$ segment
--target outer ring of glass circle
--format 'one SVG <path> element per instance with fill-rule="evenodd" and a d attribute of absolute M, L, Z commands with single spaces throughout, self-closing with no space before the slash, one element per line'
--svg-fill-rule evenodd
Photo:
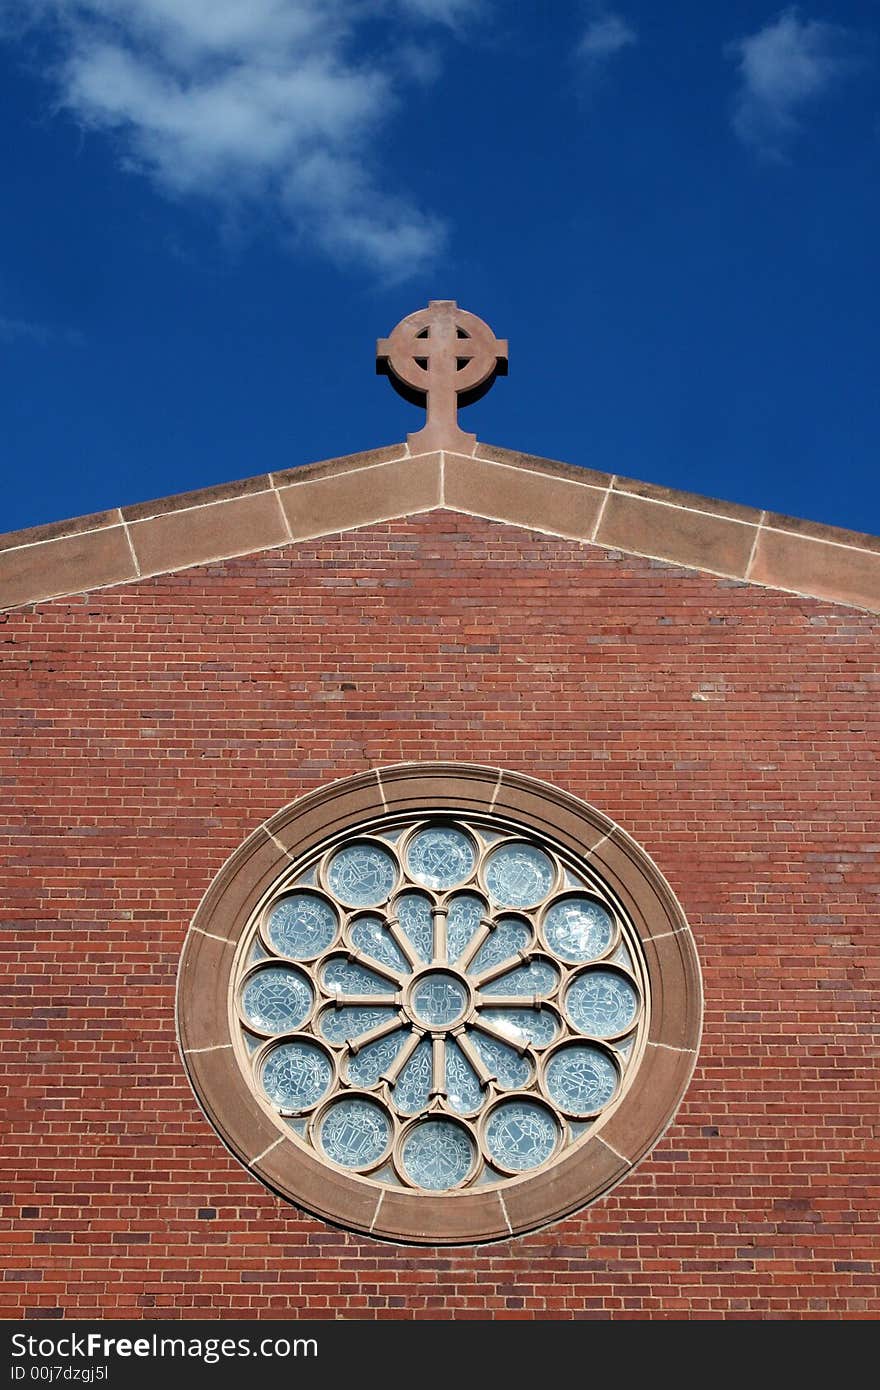
<path fill-rule="evenodd" d="M 289 962 L 285 959 L 270 959 L 260 959 L 248 967 L 239 980 L 235 993 L 236 1012 L 243 1027 L 252 1034 L 260 1038 L 273 1040 L 300 1032 L 313 1020 L 319 1007 L 319 990 L 316 981 L 312 980 L 298 962 Z M 254 976 L 268 968 L 295 970 L 305 977 L 312 998 L 312 1002 L 308 1011 L 292 1028 L 274 1032 L 258 1026 L 251 1021 L 244 1008 L 243 999 L 244 990 Z"/>
<path fill-rule="evenodd" d="M 536 915 L 536 926 L 543 948 L 569 968 L 576 968 L 608 959 L 618 948 L 622 939 L 622 930 L 619 917 L 612 904 L 605 901 L 596 893 L 589 890 L 575 888 L 556 893 L 540 909 Z M 554 950 L 548 939 L 546 929 L 546 919 L 550 911 L 560 903 L 573 898 L 586 898 L 598 904 L 612 919 L 613 926 L 611 942 L 599 955 L 588 960 L 569 960 Z"/>
<path fill-rule="evenodd" d="M 348 913 L 376 911 L 390 901 L 400 892 L 404 874 L 395 846 L 375 835 L 364 834 L 354 834 L 351 838 L 336 844 L 324 853 L 318 867 L 317 876 L 322 892 L 339 905 L 338 910 Z M 366 845 L 381 852 L 393 862 L 396 871 L 394 883 L 386 896 L 374 904 L 352 903 L 348 902 L 331 887 L 328 875 L 331 862 L 340 852 L 352 849 L 360 845 Z"/>
<path fill-rule="evenodd" d="M 558 1116 L 543 1095 L 519 1090 L 507 1092 L 492 1101 L 481 1116 L 477 1125 L 479 1147 L 486 1163 L 503 1175 L 509 1177 L 525 1177 L 545 1169 L 558 1156 L 564 1137 L 563 1129 Z M 533 1168 L 513 1168 L 505 1166 L 494 1157 L 487 1142 L 487 1129 L 492 1116 L 499 1107 L 520 1101 L 530 1103 L 548 1112 L 552 1120 L 556 1134 L 554 1146 L 549 1155 Z"/>
<path fill-rule="evenodd" d="M 481 890 L 488 899 L 494 913 L 534 911 L 544 898 L 555 894 L 564 877 L 558 860 L 554 852 L 542 844 L 532 845 L 521 833 L 509 835 L 487 846 L 478 867 L 478 880 Z M 538 848 L 550 860 L 553 870 L 553 880 L 549 888 L 534 903 L 522 904 L 501 904 L 494 899 L 489 891 L 486 881 L 486 873 L 488 862 L 495 851 L 521 844 L 528 849 Z M 536 835 L 536 839 L 545 837 Z"/>
<path fill-rule="evenodd" d="M 409 1118 L 401 1125 L 393 1147 L 393 1162 L 396 1173 L 409 1190 L 439 1196 L 464 1188 L 477 1176 L 483 1165 L 481 1146 L 475 1133 L 455 1115 L 444 1112 L 428 1112 Z M 467 1174 L 457 1183 L 451 1187 L 442 1189 L 426 1189 L 417 1183 L 407 1174 L 403 1159 L 403 1149 L 410 1133 L 422 1123 L 440 1120 L 455 1125 L 465 1133 L 473 1153 L 472 1162 Z"/>
<path fill-rule="evenodd" d="M 435 820 L 426 818 L 407 830 L 397 845 L 399 864 L 404 878 L 409 877 L 416 889 L 422 889 L 427 892 L 441 895 L 466 890 L 468 885 L 475 884 L 477 871 L 483 851 L 482 845 L 476 841 L 473 832 L 454 820 L 439 817 Z M 449 887 L 438 887 L 422 884 L 408 865 L 408 854 L 411 843 L 420 834 L 427 830 L 439 830 L 451 829 L 462 835 L 470 844 L 474 859 L 473 867 L 467 876 Z"/>
<path fill-rule="evenodd" d="M 400 1123 L 385 1101 L 372 1092 L 363 1089 L 338 1092 L 327 1099 L 315 1112 L 309 1124 L 309 1137 L 314 1152 L 322 1161 L 331 1165 L 335 1171 L 357 1175 L 366 1175 L 374 1172 L 385 1164 L 393 1151 Z M 380 1157 L 361 1167 L 351 1167 L 338 1163 L 327 1154 L 321 1142 L 321 1130 L 328 1111 L 339 1103 L 353 1100 L 362 1100 L 379 1107 L 389 1121 L 389 1139 Z"/>
<path fill-rule="evenodd" d="M 538 1072 L 538 1083 L 541 1089 L 541 1093 L 546 1102 L 567 1118 L 576 1121 L 592 1119 L 605 1111 L 619 1096 L 624 1073 L 620 1058 L 604 1041 L 581 1034 L 574 1037 L 564 1038 L 553 1044 L 544 1054 L 540 1060 Z M 592 1111 L 576 1112 L 569 1110 L 551 1097 L 547 1083 L 547 1069 L 555 1053 L 565 1049 L 579 1046 L 591 1047 L 605 1054 L 614 1065 L 616 1076 L 615 1090 L 611 1099 Z"/>
<path fill-rule="evenodd" d="M 644 1011 L 643 993 L 635 977 L 624 967 L 607 959 L 586 963 L 573 970 L 566 984 L 564 1000 L 560 995 L 560 1006 L 565 1021 L 571 1030 L 580 1038 L 606 1043 L 620 1040 L 629 1036 L 638 1026 Z M 598 968 L 620 976 L 625 982 L 631 986 L 636 996 L 637 1008 L 632 1020 L 625 1028 L 607 1035 L 586 1034 L 574 1021 L 569 1012 L 566 1002 L 568 995 L 578 979 L 585 974 L 594 973 Z"/>
<path fill-rule="evenodd" d="M 330 896 L 310 885 L 297 885 L 286 888 L 273 897 L 260 914 L 257 935 L 264 948 L 280 960 L 299 965 L 310 964 L 327 952 L 332 951 L 339 939 L 342 923 L 346 910 L 335 904 Z M 272 913 L 285 899 L 295 895 L 305 895 L 316 898 L 330 909 L 336 921 L 336 927 L 331 942 L 320 950 L 307 956 L 293 957 L 281 951 L 271 940 L 269 933 L 269 920 Z"/>
<path fill-rule="evenodd" d="M 566 1023 L 557 1004 L 543 1000 L 538 1001 L 540 1005 L 538 1012 L 548 1012 L 554 1016 L 556 1031 L 554 1036 L 548 1043 L 536 1043 L 530 1040 L 521 1045 L 498 1031 L 497 1040 L 502 1041 L 521 1055 L 529 1051 L 535 1054 L 542 1053 L 560 1041 L 559 1033 L 564 1030 Z M 505 1007 L 503 997 L 482 1002 L 478 1007 L 477 1012 L 478 1017 L 488 1008 Z M 496 1030 L 498 1026 L 494 1020 L 489 1019 L 485 1021 Z"/>
<path fill-rule="evenodd" d="M 252 1057 L 253 1074 L 256 1087 L 266 1100 L 280 1115 L 307 1116 L 322 1104 L 332 1098 L 339 1080 L 339 1064 L 331 1048 L 315 1036 L 298 1031 L 272 1037 L 255 1051 Z M 323 1052 L 330 1063 L 332 1070 L 332 1077 L 329 1089 L 312 1104 L 300 1110 L 290 1110 L 279 1106 L 268 1096 L 262 1083 L 262 1070 L 272 1053 L 282 1046 L 298 1042 L 311 1045 Z"/>
<path fill-rule="evenodd" d="M 475 988 L 462 972 L 458 972 L 452 967 L 431 964 L 420 968 L 412 973 L 403 991 L 403 1004 L 413 1025 L 427 1033 L 449 1033 L 472 1019 L 475 1009 Z M 440 1025 L 431 1025 L 419 1019 L 412 1001 L 415 990 L 425 977 L 439 974 L 450 976 L 466 990 L 467 1003 L 462 1011 L 450 1024 Z"/>

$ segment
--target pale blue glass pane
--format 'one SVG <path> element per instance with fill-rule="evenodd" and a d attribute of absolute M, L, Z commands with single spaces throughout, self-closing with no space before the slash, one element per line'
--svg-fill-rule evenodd
<path fill-rule="evenodd" d="M 481 994 L 494 997 L 531 995 L 544 998 L 553 992 L 559 982 L 559 975 L 552 965 L 545 961 L 533 961 L 525 965 L 521 965 L 481 987 Z"/>
<path fill-rule="evenodd" d="M 393 1091 L 393 1098 L 396 1109 L 402 1114 L 411 1115 L 420 1111 L 429 1103 L 432 1080 L 432 1046 L 430 1040 L 424 1039 L 418 1045 L 401 1072 Z"/>
<path fill-rule="evenodd" d="M 548 1095 L 562 1109 L 574 1115 L 584 1115 L 596 1112 L 608 1103 L 616 1093 L 618 1078 L 616 1067 L 607 1055 L 599 1049 L 586 1044 L 576 1042 L 562 1047 L 554 1053 L 547 1064 L 545 1085 Z"/>
<path fill-rule="evenodd" d="M 516 1171 L 524 1171 L 537 1167 L 552 1155 L 558 1140 L 558 1129 L 550 1112 L 540 1103 L 529 1100 L 512 1099 L 500 1103 L 491 1115 L 486 1127 L 486 1144 L 492 1158 L 504 1168 Z"/>
<path fill-rule="evenodd" d="M 329 904 L 315 894 L 304 892 L 295 892 L 280 900 L 269 912 L 266 925 L 267 936 L 274 949 L 285 955 L 298 959 L 309 959 L 321 954 L 331 946 L 335 938 L 338 926 L 337 916 Z"/>
<path fill-rule="evenodd" d="M 380 1159 L 388 1147 L 392 1132 L 390 1118 L 376 1102 L 358 1097 L 348 1097 L 335 1102 L 329 1107 L 321 1125 L 320 1142 L 327 1157 L 341 1166 L 356 1169 L 368 1167 Z"/>
<path fill-rule="evenodd" d="M 395 985 L 372 971 L 357 963 L 337 958 L 326 965 L 323 972 L 323 984 L 326 990 L 331 993 L 338 989 L 344 995 L 348 994 L 363 995 L 370 994 L 390 996 L 395 993 Z"/>
<path fill-rule="evenodd" d="M 408 973 L 407 963 L 381 918 L 369 916 L 358 919 L 351 929 L 351 939 L 354 946 L 379 962 L 401 972 Z"/>
<path fill-rule="evenodd" d="M 481 947 L 468 968 L 468 974 L 478 974 L 515 956 L 517 952 L 527 949 L 531 941 L 531 930 L 527 923 L 515 918 L 505 918 L 500 920 Z"/>
<path fill-rule="evenodd" d="M 492 899 L 502 907 L 528 907 L 536 905 L 547 895 L 553 885 L 555 873 L 552 861 L 543 851 L 534 846 L 520 843 L 502 845 L 492 852 L 487 860 L 485 874 L 486 884 Z"/>
<path fill-rule="evenodd" d="M 557 1025 L 554 1015 L 546 1010 L 541 1010 L 493 1007 L 480 1010 L 480 1017 L 504 1033 L 516 1046 L 530 1043 L 540 1047 L 548 1045 L 556 1037 Z"/>
<path fill-rule="evenodd" d="M 292 1031 L 300 1026 L 312 1008 L 313 994 L 308 978 L 299 970 L 281 966 L 268 966 L 257 971 L 249 978 L 242 992 L 243 1012 L 254 1027 L 269 1033 Z"/>
<path fill-rule="evenodd" d="M 368 1032 L 396 1016 L 396 1010 L 390 1007 L 356 1007 L 328 1008 L 321 1018 L 320 1032 L 329 1042 L 339 1044 Z"/>
<path fill-rule="evenodd" d="M 566 1005 L 571 1020 L 582 1033 L 602 1038 L 615 1036 L 626 1031 L 634 1023 L 638 1010 L 638 996 L 635 989 L 622 975 L 608 969 L 596 969 L 582 973 L 572 982 L 566 994 Z"/>
<path fill-rule="evenodd" d="M 595 959 L 609 947 L 614 935 L 614 920 L 608 910 L 600 903 L 585 895 L 563 899 L 551 905 L 544 920 L 544 933 L 549 948 L 562 959 L 577 962 Z"/>
<path fill-rule="evenodd" d="M 333 1079 L 333 1069 L 325 1052 L 315 1044 L 301 1039 L 274 1048 L 263 1065 L 261 1077 L 263 1087 L 269 1099 L 280 1108 L 287 1110 L 302 1111 L 314 1106 L 329 1090 Z"/>
<path fill-rule="evenodd" d="M 467 1007 L 469 1000 L 468 993 L 462 984 L 452 976 L 441 972 L 434 972 L 423 977 L 413 990 L 411 1007 L 419 1022 L 430 1028 L 444 1028 L 458 1020 Z"/>
<path fill-rule="evenodd" d="M 349 1058 L 347 1064 L 347 1074 L 349 1081 L 353 1084 L 367 1089 L 373 1086 L 395 1061 L 409 1033 L 402 1029 L 375 1042 L 371 1043 Z"/>
<path fill-rule="evenodd" d="M 433 921 L 430 901 L 418 893 L 407 893 L 400 896 L 396 904 L 396 912 L 403 930 L 416 951 L 423 961 L 430 962 L 433 956 Z"/>
<path fill-rule="evenodd" d="M 327 881 L 334 895 L 343 903 L 351 907 L 370 907 L 385 902 L 393 890 L 397 880 L 397 868 L 392 855 L 374 844 L 356 843 L 345 847 L 333 856 L 327 872 Z"/>
<path fill-rule="evenodd" d="M 468 1032 L 468 1036 L 483 1062 L 494 1075 L 497 1085 L 503 1089 L 521 1089 L 527 1086 L 532 1078 L 532 1067 L 527 1058 L 521 1056 L 511 1047 L 475 1029 Z"/>
<path fill-rule="evenodd" d="M 447 953 L 449 962 L 454 963 L 460 956 L 474 935 L 485 911 L 483 902 L 476 896 L 469 894 L 461 894 L 450 900 L 448 907 L 447 924 Z"/>
<path fill-rule="evenodd" d="M 470 877 L 475 866 L 475 853 L 472 843 L 462 832 L 450 827 L 434 827 L 418 832 L 410 842 L 406 854 L 408 871 L 417 881 L 432 889 L 449 889 Z"/>
<path fill-rule="evenodd" d="M 446 1082 L 447 1096 L 450 1106 L 459 1113 L 471 1113 L 481 1105 L 483 1098 L 483 1091 L 476 1073 L 458 1046 L 451 1038 L 446 1041 Z"/>
<path fill-rule="evenodd" d="M 465 1180 L 473 1166 L 475 1155 L 474 1145 L 462 1127 L 453 1121 L 444 1119 L 429 1119 L 414 1126 L 405 1139 L 402 1150 L 402 1161 L 406 1173 L 415 1184 L 430 1191 L 442 1191 L 454 1187 Z"/>

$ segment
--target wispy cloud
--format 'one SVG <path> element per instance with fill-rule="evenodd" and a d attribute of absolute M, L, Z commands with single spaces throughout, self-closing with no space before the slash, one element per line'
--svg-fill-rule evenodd
<path fill-rule="evenodd" d="M 637 32 L 619 13 L 592 6 L 592 16 L 587 23 L 576 50 L 576 55 L 593 66 L 603 62 L 624 48 L 637 43 Z"/>
<path fill-rule="evenodd" d="M 454 35 L 483 0 L 311 0 L 0 0 L 0 18 L 28 18 L 53 34 L 60 50 L 53 72 L 59 104 L 87 128 L 107 133 L 117 141 L 122 167 L 147 175 L 166 194 L 177 197 L 200 196 L 238 207 L 251 203 L 274 209 L 296 235 L 335 260 L 359 264 L 386 277 L 418 271 L 441 252 L 447 235 L 442 218 L 417 206 L 408 195 L 382 188 L 381 134 L 402 103 L 401 83 L 408 77 L 428 81 L 432 66 L 430 54 L 420 68 L 415 59 L 438 24 Z M 393 38 L 377 48 L 376 20 L 385 20 Z"/>
<path fill-rule="evenodd" d="M 740 140 L 764 158 L 781 161 L 801 128 L 800 112 L 835 88 L 846 77 L 864 62 L 855 32 L 833 23 L 802 18 L 797 7 L 790 8 L 752 35 L 728 45 L 727 53 L 738 61 L 740 83 L 732 119 L 733 128 Z"/>
<path fill-rule="evenodd" d="M 83 335 L 77 330 L 36 322 L 0 316 L 0 345 L 8 346 L 23 343 L 29 343 L 40 346 L 55 344 L 78 347 L 84 343 Z"/>

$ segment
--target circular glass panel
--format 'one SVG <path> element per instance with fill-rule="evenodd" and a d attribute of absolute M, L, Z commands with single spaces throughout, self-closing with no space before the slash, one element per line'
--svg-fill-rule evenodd
<path fill-rule="evenodd" d="M 565 998 L 566 1009 L 576 1028 L 584 1034 L 601 1038 L 615 1037 L 627 1031 L 635 1021 L 639 1006 L 639 999 L 635 988 L 623 974 L 609 969 L 596 968 L 584 971 L 575 977 L 567 991 Z"/>
<path fill-rule="evenodd" d="M 248 979 L 242 991 L 242 1009 L 249 1023 L 258 1030 L 267 1033 L 283 1033 L 299 1028 L 311 1010 L 314 996 L 308 978 L 298 969 L 269 965 L 254 972 Z"/>
<path fill-rule="evenodd" d="M 549 856 L 536 846 L 523 842 L 503 844 L 490 853 L 485 864 L 485 882 L 492 900 L 501 907 L 523 908 L 536 906 L 551 890 L 555 877 L 554 865 Z"/>
<path fill-rule="evenodd" d="M 587 1043 L 574 1042 L 561 1045 L 548 1059 L 545 1075 L 545 1084 L 548 1097 L 566 1113 L 576 1116 L 594 1114 L 610 1102 L 617 1090 L 618 1074 L 615 1064 L 605 1052 Z"/>
<path fill-rule="evenodd" d="M 446 1028 L 458 1020 L 466 1010 L 469 1002 L 468 992 L 463 984 L 453 976 L 442 972 L 433 972 L 422 977 L 413 990 L 411 998 L 412 1013 L 418 1022 L 429 1028 Z"/>
<path fill-rule="evenodd" d="M 605 952 L 613 941 L 615 926 L 613 917 L 601 903 L 585 895 L 577 895 L 561 899 L 551 905 L 545 916 L 543 926 L 545 940 L 551 952 L 567 961 L 583 962 L 595 959 Z"/>
<path fill-rule="evenodd" d="M 374 907 L 386 901 L 390 896 L 397 881 L 397 867 L 390 853 L 379 846 L 368 842 L 356 842 L 339 850 L 331 859 L 326 872 L 327 885 L 340 902 L 349 907 Z"/>
<path fill-rule="evenodd" d="M 365 1097 L 347 1097 L 330 1103 L 320 1123 L 320 1144 L 327 1157 L 341 1166 L 357 1170 L 373 1166 L 382 1158 L 390 1144 L 392 1129 L 390 1118 L 379 1104 Z"/>
<path fill-rule="evenodd" d="M 451 888 L 463 882 L 471 876 L 475 867 L 476 857 L 473 843 L 462 832 L 451 827 L 434 827 L 418 832 L 409 843 L 406 852 L 407 868 L 414 879 L 429 888 L 443 890 Z"/>
<path fill-rule="evenodd" d="M 486 1146 L 492 1160 L 501 1168 L 517 1172 L 529 1170 L 547 1161 L 553 1153 L 559 1138 L 559 1128 L 552 1114 L 544 1104 L 527 1098 L 516 1097 L 499 1103 L 488 1118 L 485 1134 Z"/>
<path fill-rule="evenodd" d="M 298 1039 L 273 1048 L 263 1063 L 261 1074 L 262 1084 L 268 1098 L 281 1109 L 301 1112 L 314 1106 L 328 1093 L 333 1080 L 333 1066 L 325 1051 L 315 1043 L 302 1039 Z"/>
<path fill-rule="evenodd" d="M 401 1159 L 405 1173 L 415 1185 L 430 1191 L 448 1190 L 464 1182 L 473 1167 L 476 1155 L 475 1145 L 465 1128 L 451 1119 L 431 1119 L 416 1123 L 409 1131 L 402 1144 Z"/>
<path fill-rule="evenodd" d="M 266 932 L 270 944 L 278 953 L 297 959 L 309 959 L 320 955 L 332 945 L 338 929 L 337 915 L 327 902 L 314 893 L 300 891 L 287 895 L 272 906 L 267 915 Z"/>

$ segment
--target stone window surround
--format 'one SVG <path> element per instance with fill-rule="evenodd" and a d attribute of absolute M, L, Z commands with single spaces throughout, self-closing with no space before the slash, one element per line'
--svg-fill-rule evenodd
<path fill-rule="evenodd" d="M 201 1107 L 235 1157 L 264 1184 L 318 1216 L 342 1226 L 388 1240 L 442 1245 L 498 1240 L 529 1231 L 566 1216 L 616 1186 L 653 1147 L 672 1119 L 695 1066 L 702 1020 L 702 988 L 694 941 L 681 908 L 656 865 L 617 824 L 584 802 L 548 784 L 511 772 L 469 764 L 413 763 L 375 769 L 322 787 L 278 812 L 236 850 L 207 889 L 184 943 L 178 983 L 178 1031 L 183 1061 Z M 620 900 L 639 939 L 650 983 L 651 1011 L 644 1052 L 629 1088 L 583 1141 L 551 1166 L 510 1182 L 501 1189 L 469 1189 L 433 1196 L 401 1189 L 377 1191 L 374 1183 L 332 1167 L 282 1134 L 243 1078 L 230 1037 L 229 991 L 238 943 L 265 894 L 294 860 L 334 834 L 359 828 L 366 820 L 387 815 L 416 815 L 432 811 L 507 816 L 586 859 Z"/>

